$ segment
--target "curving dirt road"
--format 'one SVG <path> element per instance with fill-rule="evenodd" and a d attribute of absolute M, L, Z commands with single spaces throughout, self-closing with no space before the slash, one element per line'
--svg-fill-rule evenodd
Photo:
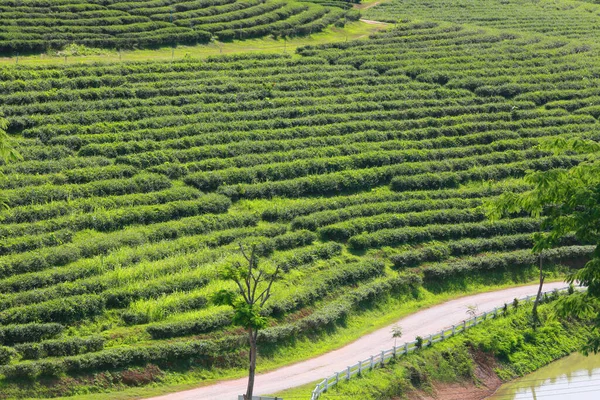
<path fill-rule="evenodd" d="M 339 349 L 308 360 L 280 368 L 270 372 L 257 375 L 255 386 L 255 395 L 273 393 L 319 380 L 358 362 L 382 350 L 392 348 L 394 341 L 391 336 L 391 327 L 396 323 L 364 336 L 354 342 Z M 466 310 L 468 305 L 476 305 L 480 312 L 487 311 L 511 301 L 515 298 L 536 294 L 538 285 L 529 285 L 463 297 L 415 313 L 397 321 L 403 330 L 402 342 L 414 340 L 416 336 L 427 336 L 453 324 L 458 324 L 467 317 Z M 247 378 L 218 382 L 212 385 L 153 398 L 152 400 L 234 400 L 246 390 Z M 544 291 L 566 286 L 564 281 L 544 284 Z"/>

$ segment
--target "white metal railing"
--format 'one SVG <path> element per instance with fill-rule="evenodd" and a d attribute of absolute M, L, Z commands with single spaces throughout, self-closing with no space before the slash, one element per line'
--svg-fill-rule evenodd
<path fill-rule="evenodd" d="M 386 360 L 410 353 L 418 348 L 417 340 L 387 349 L 383 350 L 367 359 L 350 366 L 345 369 L 330 376 L 318 383 L 312 393 L 311 400 L 317 400 L 320 395 L 343 380 L 348 380 L 364 371 L 369 371 L 376 367 L 385 364 Z M 505 313 L 511 305 L 506 303 L 501 307 L 497 307 L 490 311 L 480 314 L 468 319 L 457 325 L 453 325 L 426 337 L 422 338 L 421 347 L 425 347 L 430 346 L 434 343 L 442 341 L 479 324 L 489 318 L 495 318 Z M 520 302 L 528 302 L 536 297 L 536 295 L 531 295 L 516 299 Z M 543 295 L 557 291 L 562 292 L 568 290 L 568 286 L 564 288 L 541 292 Z"/>

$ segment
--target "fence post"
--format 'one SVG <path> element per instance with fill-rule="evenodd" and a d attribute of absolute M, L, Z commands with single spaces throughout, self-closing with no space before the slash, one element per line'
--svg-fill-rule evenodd
<path fill-rule="evenodd" d="M 503 314 L 508 305 L 505 302 L 504 307 L 496 307 L 492 310 L 488 312 L 484 312 L 480 315 L 475 315 L 470 319 L 465 320 L 459 325 L 453 325 L 449 329 L 450 333 L 446 335 L 446 328 L 437 333 L 429 335 L 423 346 L 432 346 L 433 342 L 433 337 L 439 335 L 441 341 L 454 335 L 459 332 L 460 325 L 462 325 L 463 331 L 480 323 L 486 320 L 489 314 L 494 318 Z M 326 378 L 316 386 L 311 395 L 311 400 L 317 400 L 322 393 L 326 392 L 329 388 L 329 379 L 334 377 L 335 381 L 331 383 L 332 387 L 339 383 L 341 373 L 343 377 L 344 371 L 337 372 L 332 376 Z M 394 358 L 402 354 L 408 354 L 410 343 L 405 342 L 403 346 L 403 353 L 398 354 L 398 348 L 395 343 L 391 351 Z M 369 369 L 373 370 L 375 366 L 376 356 L 372 355 L 364 362 L 369 362 Z M 385 362 L 386 350 L 382 350 L 380 354 L 381 360 L 381 367 L 385 367 Z M 351 377 L 351 371 L 353 366 L 346 367 L 346 380 L 349 381 Z M 362 360 L 358 362 L 358 374 L 362 374 L 363 364 Z M 527 296 L 520 301 L 528 302 L 535 296 Z M 543 293 L 549 293 L 549 291 Z"/>

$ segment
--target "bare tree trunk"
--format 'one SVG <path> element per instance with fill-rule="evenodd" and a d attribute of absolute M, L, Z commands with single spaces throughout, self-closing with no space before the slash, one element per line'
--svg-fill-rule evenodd
<path fill-rule="evenodd" d="M 257 336 L 255 331 L 251 327 L 249 330 L 250 351 L 249 354 L 249 376 L 247 390 L 245 397 L 246 400 L 252 400 L 253 395 L 253 391 L 255 376 L 256 361 L 257 349 Z"/>
<path fill-rule="evenodd" d="M 534 302 L 532 313 L 533 318 L 533 322 L 534 330 L 539 324 L 539 317 L 537 309 L 539 303 L 541 299 L 543 285 L 545 277 L 543 273 L 543 262 L 542 253 L 539 256 L 539 286 L 536 298 Z"/>

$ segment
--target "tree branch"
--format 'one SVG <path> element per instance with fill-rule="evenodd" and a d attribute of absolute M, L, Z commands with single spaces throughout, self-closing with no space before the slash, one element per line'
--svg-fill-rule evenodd
<path fill-rule="evenodd" d="M 280 270 L 280 266 L 277 266 L 275 272 L 271 275 L 269 283 L 267 288 L 260 294 L 258 298 L 260 302 L 260 306 L 262 307 L 270 297 L 271 296 L 270 291 L 273 283 L 276 279 L 278 275 Z"/>

